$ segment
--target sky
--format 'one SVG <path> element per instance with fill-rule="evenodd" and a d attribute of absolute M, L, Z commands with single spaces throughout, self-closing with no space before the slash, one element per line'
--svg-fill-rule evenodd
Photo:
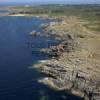
<path fill-rule="evenodd" d="M 61 3 L 66 4 L 64 3 L 69 4 L 98 4 L 99 3 L 100 5 L 100 0 L 0 0 L 0 3 L 5 2 L 3 3 L 12 2 L 20 2 L 18 3 L 23 2 L 28 2 L 41 3 Z"/>

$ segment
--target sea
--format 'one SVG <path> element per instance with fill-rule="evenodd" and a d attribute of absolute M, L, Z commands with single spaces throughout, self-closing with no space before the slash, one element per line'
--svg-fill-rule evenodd
<path fill-rule="evenodd" d="M 35 64 L 42 60 L 43 61 L 49 58 L 45 55 L 40 53 L 40 49 L 43 48 L 47 48 L 50 44 L 54 45 L 60 42 L 52 38 L 48 38 L 43 36 L 30 36 L 32 35 L 28 34 L 34 30 L 43 34 L 43 31 L 40 25 L 45 23 L 49 23 L 51 20 L 46 19 L 42 19 L 33 17 L 22 17 L 6 16 L 4 17 L 0 17 L 0 100 L 83 100 L 80 98 L 69 94 L 65 91 L 61 91 L 59 92 L 51 89 L 47 86 L 44 85 L 37 82 L 37 80 L 43 77 L 45 75 L 43 75 L 38 71 L 35 69 L 34 68 L 34 64 Z"/>

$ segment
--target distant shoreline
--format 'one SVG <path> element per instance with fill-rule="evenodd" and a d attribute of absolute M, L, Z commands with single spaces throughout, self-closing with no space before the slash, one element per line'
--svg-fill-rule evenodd
<path fill-rule="evenodd" d="M 9 14 L 6 16 L 29 16 L 31 15 L 21 14 L 15 14 L 9 15 Z"/>

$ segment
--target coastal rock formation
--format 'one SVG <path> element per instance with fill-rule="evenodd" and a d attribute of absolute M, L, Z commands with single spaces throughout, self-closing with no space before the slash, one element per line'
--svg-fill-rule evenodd
<path fill-rule="evenodd" d="M 72 53 L 68 54 L 64 53 L 63 54 L 59 59 L 60 60 L 53 59 L 48 61 L 44 63 L 39 64 L 35 66 L 37 68 L 43 73 L 46 75 L 47 75 L 47 77 L 40 80 L 39 81 L 57 90 L 65 90 L 77 96 L 79 96 L 85 99 L 86 100 L 100 100 L 100 79 L 100 75 L 99 64 L 95 64 L 95 61 L 90 60 L 80 56 L 79 57 L 76 55 L 81 55 L 78 51 L 77 54 Z M 92 68 L 96 66 L 96 69 L 94 68 L 95 69 Z"/>
<path fill-rule="evenodd" d="M 30 32 L 29 35 L 34 37 L 39 36 L 41 36 L 41 33 L 34 30 Z"/>
<path fill-rule="evenodd" d="M 74 51 L 77 46 L 77 42 L 71 37 L 72 36 L 68 34 L 66 39 L 68 39 L 66 41 L 62 41 L 59 45 L 55 46 L 50 46 L 50 48 L 44 49 L 39 50 L 41 51 L 41 52 L 46 54 L 51 57 L 56 58 L 58 59 L 61 55 L 63 52 L 70 52 Z"/>
<path fill-rule="evenodd" d="M 99 73 L 100 75 L 99 65 L 96 65 L 98 69 L 93 69 L 94 65 L 95 66 L 94 62 L 88 59 L 82 58 L 84 57 L 78 58 L 76 60 L 76 56 L 73 52 L 72 54 L 68 55 L 70 54 L 62 54 L 65 55 L 61 57 L 59 61 L 58 60 L 54 60 L 54 59 L 42 64 L 35 66 L 36 67 L 43 73 L 47 75 L 47 77 L 42 79 L 43 80 L 39 80 L 39 82 L 41 82 L 57 90 L 65 90 L 73 94 L 81 97 L 85 99 L 86 100 L 100 100 L 100 86 L 99 82 L 100 84 L 99 76 L 100 78 Z M 87 67 L 86 65 L 87 63 Z"/>
<path fill-rule="evenodd" d="M 64 90 L 67 91 L 67 92 L 80 97 L 84 99 L 85 100 L 100 100 L 100 36 L 99 34 L 95 34 L 84 29 L 84 26 L 77 34 L 77 31 L 73 32 L 72 30 L 72 33 L 68 34 L 69 31 L 65 29 L 64 31 L 64 28 L 66 26 L 71 23 L 69 23 L 65 22 L 64 25 L 61 25 L 61 29 L 59 30 L 57 28 L 56 32 L 58 31 L 60 32 L 56 33 L 58 37 L 58 34 L 59 36 L 62 41 L 61 43 L 55 46 L 51 46 L 50 48 L 45 49 L 41 49 L 41 52 L 45 53 L 53 57 L 52 58 L 52 59 L 46 61 L 35 65 L 33 66 L 36 68 L 41 72 L 46 75 L 46 77 L 38 80 L 40 82 L 56 90 L 60 91 Z M 55 25 L 52 27 L 50 27 L 48 28 L 55 31 L 55 27 L 59 27 L 59 25 Z M 63 27 L 62 35 L 61 33 L 61 30 Z M 79 25 L 80 29 L 82 26 L 83 25 Z M 51 31 L 51 37 L 53 33 Z M 61 34 L 61 36 L 59 35 L 58 33 L 60 33 Z M 72 22 L 71 25 L 69 25 L 71 28 Z M 64 32 L 64 35 L 63 33 Z"/>

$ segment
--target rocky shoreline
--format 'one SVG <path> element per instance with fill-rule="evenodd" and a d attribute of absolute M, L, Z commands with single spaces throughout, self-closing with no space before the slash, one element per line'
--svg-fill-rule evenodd
<path fill-rule="evenodd" d="M 96 48 L 94 42 L 92 42 L 95 38 L 97 42 L 97 38 L 95 37 L 98 37 L 98 43 L 99 41 L 99 37 L 95 35 L 85 31 L 81 30 L 80 33 L 76 34 L 78 32 L 73 32 L 73 28 L 70 32 L 68 26 L 69 23 L 65 21 L 65 22 L 55 23 L 43 26 L 42 26 L 45 32 L 44 34 L 45 36 L 54 37 L 55 39 L 59 39 L 63 41 L 59 44 L 55 46 L 50 46 L 50 48 L 45 49 L 41 49 L 40 52 L 44 53 L 53 58 L 44 62 L 42 62 L 33 66 L 34 67 L 47 76 L 48 77 L 43 78 L 38 81 L 58 91 L 60 91 L 64 90 L 72 94 L 80 97 L 84 99 L 85 100 L 100 100 L 100 63 L 99 59 L 95 58 L 92 58 L 95 56 L 91 53 L 92 51 L 92 49 L 95 50 L 94 48 Z M 57 27 L 59 27 L 61 25 L 62 28 L 58 30 Z M 66 26 L 65 30 L 62 31 L 61 29 Z M 78 26 L 81 28 L 81 25 Z M 70 27 L 71 29 L 71 24 Z M 67 27 L 68 29 L 66 29 Z M 57 28 L 54 28 L 55 27 Z M 79 30 L 78 31 L 79 33 Z"/>

